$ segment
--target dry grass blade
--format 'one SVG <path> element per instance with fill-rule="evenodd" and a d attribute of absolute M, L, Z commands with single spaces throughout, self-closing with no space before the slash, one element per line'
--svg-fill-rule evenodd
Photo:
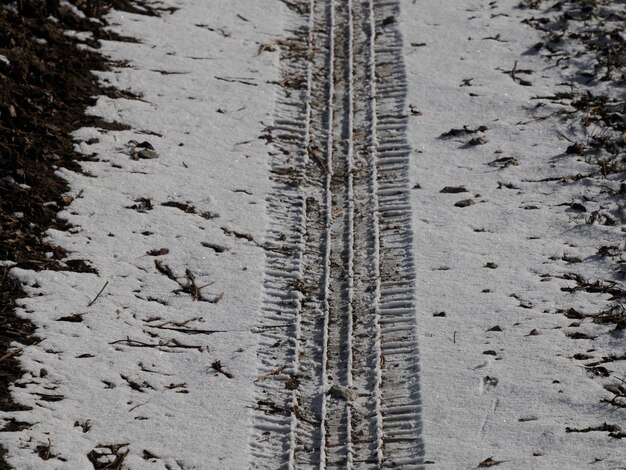
<path fill-rule="evenodd" d="M 287 366 L 280 366 L 282 367 L 275 368 L 261 375 L 254 380 L 254 384 L 264 380 L 269 377 L 277 375 L 283 371 L 286 367 Z"/>
<path fill-rule="evenodd" d="M 165 275 L 170 279 L 178 283 L 178 281 L 175 275 L 169 266 L 165 265 L 165 264 L 158 260 L 155 260 L 154 263 L 157 270 L 161 273 Z"/>
<path fill-rule="evenodd" d="M 22 352 L 23 350 L 23 348 L 17 348 L 17 349 L 7 352 L 7 353 L 0 357 L 0 362 L 1 362 Z"/>
<path fill-rule="evenodd" d="M 100 296 L 104 290 L 107 286 L 109 282 L 110 281 L 106 281 L 105 283 L 93 300 L 88 303 L 87 307 L 91 307 L 96 301 Z"/>

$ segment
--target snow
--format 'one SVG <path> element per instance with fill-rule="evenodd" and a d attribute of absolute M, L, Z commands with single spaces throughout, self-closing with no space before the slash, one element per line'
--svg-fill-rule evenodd
<path fill-rule="evenodd" d="M 602 469 L 623 464 L 626 454 L 623 444 L 602 434 L 565 434 L 565 427 L 584 427 L 609 422 L 623 423 L 625 412 L 598 403 L 608 393 L 601 386 L 583 378 L 586 372 L 570 357 L 586 348 L 563 337 L 571 320 L 552 313 L 572 300 L 559 289 L 567 283 L 553 278 L 546 282 L 539 275 L 569 272 L 561 259 L 565 253 L 587 259 L 581 271 L 589 278 L 600 277 L 605 265 L 589 260 L 598 245 L 623 244 L 623 234 L 597 225 L 588 225 L 559 205 L 579 198 L 579 187 L 526 183 L 530 180 L 589 172 L 590 165 L 562 156 L 569 142 L 559 138 L 557 124 L 549 121 L 520 126 L 515 123 L 529 119 L 524 110 L 534 107 L 533 96 L 553 94 L 560 77 L 540 57 L 522 54 L 539 39 L 534 31 L 519 24 L 522 13 L 511 8 L 518 2 L 499 2 L 494 9 L 479 1 L 462 2 L 404 1 L 401 26 L 406 43 L 427 42 L 422 48 L 405 47 L 410 89 L 407 101 L 423 114 L 412 118 L 410 137 L 415 149 L 411 178 L 423 188 L 413 191 L 416 264 L 418 268 L 418 326 L 422 364 L 423 412 L 426 459 L 435 462 L 435 468 L 473 468 L 488 457 L 508 461 L 497 468 L 580 468 L 602 458 Z M 469 137 L 438 139 L 443 132 L 466 125 L 471 128 L 487 125 L 487 145 L 463 148 Z M 533 69 L 532 87 L 521 86 L 500 70 L 510 70 L 517 60 L 519 68 Z M 515 157 L 519 165 L 499 169 L 487 163 L 501 157 Z M 586 311 L 602 310 L 604 299 L 596 298 L 576 307 Z M 440 194 L 442 187 L 464 185 L 469 193 Z M 477 204 L 466 208 L 454 207 L 455 201 L 472 197 Z M 512 184 L 519 189 L 498 189 L 499 183 Z M 504 42 L 480 39 L 499 34 Z M 620 334 L 612 340 L 614 348 L 624 341 Z M 460 86 L 466 78 L 473 78 L 469 87 Z M 484 268 L 487 262 L 497 263 L 497 269 Z M 496 350 L 497 356 L 485 355 L 485 350 Z M 487 331 L 498 324 L 503 332 Z M 446 318 L 432 315 L 444 310 Z M 505 11 L 509 16 L 489 17 Z M 537 206 L 538 210 L 524 210 L 529 205 Z M 541 335 L 528 336 L 536 328 Z"/>
<path fill-rule="evenodd" d="M 68 9 L 72 12 L 72 14 L 79 18 L 83 19 L 87 16 L 77 7 L 68 1 L 66 0 L 62 0 L 59 2 L 60 6 L 64 7 Z"/>
<path fill-rule="evenodd" d="M 83 173 L 58 170 L 71 184 L 72 205 L 59 215 L 74 227 L 67 232 L 49 231 L 50 240 L 95 269 L 96 273 L 10 271 L 24 283 L 29 298 L 21 301 L 21 314 L 35 322 L 41 342 L 26 348 L 20 359 L 28 372 L 12 393 L 32 410 L 0 415 L 5 420 L 13 417 L 34 425 L 20 432 L 0 434 L 0 444 L 9 449 L 8 460 L 15 468 L 92 469 L 87 455 L 99 446 L 124 444 L 126 468 L 248 469 L 257 364 L 258 336 L 255 331 L 261 307 L 267 222 L 265 197 L 270 189 L 268 145 L 259 137 L 272 122 L 280 71 L 277 51 L 266 48 L 287 34 L 286 7 L 280 2 L 172 0 L 166 3 L 179 10 L 156 18 L 111 11 L 108 19 L 118 33 L 138 39 L 138 43 L 103 42 L 103 53 L 124 65 L 98 74 L 101 82 L 138 95 L 138 100 L 101 97 L 89 113 L 131 127 L 118 132 L 86 127 L 75 133 L 77 149 L 95 160 L 82 163 Z M 520 22 L 530 13 L 515 8 L 518 2 L 401 0 L 400 30 L 403 36 L 411 108 L 408 137 L 412 147 L 411 182 L 421 394 L 426 468 L 475 468 L 489 457 L 502 462 L 497 469 L 548 468 L 614 468 L 626 462 L 626 447 L 603 432 L 567 433 L 565 428 L 584 428 L 606 423 L 624 425 L 625 410 L 600 402 L 613 397 L 571 357 L 594 347 L 594 357 L 623 351 L 624 336 L 618 330 L 592 341 L 567 339 L 572 320 L 554 312 L 566 306 L 593 313 L 606 308 L 607 295 L 572 295 L 560 289 L 574 284 L 556 276 L 578 271 L 591 280 L 608 276 L 609 264 L 594 256 L 599 245 L 624 244 L 620 228 L 591 224 L 564 204 L 580 200 L 581 185 L 529 182 L 590 172 L 590 164 L 563 155 L 570 142 L 560 136 L 567 130 L 556 120 L 530 121 L 536 95 L 552 95 L 564 76 L 540 55 L 527 53 L 539 40 L 538 33 Z M 533 70 L 531 87 L 521 86 L 507 72 L 516 67 Z M 134 150 L 148 140 L 159 158 L 131 159 Z M 190 284 L 192 276 L 207 302 L 195 300 L 189 293 L 174 291 Z M 486 126 L 485 132 L 440 138 L 444 132 Z M 43 461 L 33 449 L 49 443 L 54 458 Z M 606 331 L 588 321 L 577 330 L 592 335 Z M 155 259 L 173 271 L 178 283 L 159 270 Z M 625 377 L 623 363 L 612 363 L 613 376 Z M 485 135 L 485 145 L 466 146 L 471 137 Z M 44 401 L 36 394 L 63 395 L 62 401 Z M 234 377 L 228 378 L 212 365 L 218 360 Z M 440 193 L 442 188 L 460 186 L 468 192 Z M 579 256 L 583 262 L 570 266 L 563 257 Z M 581 190 L 592 198 L 599 189 L 590 185 Z M 458 208 L 454 203 L 470 198 L 475 204 Z M 146 252 L 163 248 L 170 252 L 154 257 Z M 493 163 L 504 157 L 515 159 L 516 164 Z"/>

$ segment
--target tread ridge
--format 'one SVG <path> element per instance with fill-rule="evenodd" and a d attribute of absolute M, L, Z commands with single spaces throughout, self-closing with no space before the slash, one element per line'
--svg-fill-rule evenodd
<path fill-rule="evenodd" d="M 267 251 L 263 301 L 259 324 L 259 374 L 251 450 L 254 460 L 252 468 L 322 469 L 333 468 L 422 468 L 424 451 L 421 435 L 421 403 L 419 385 L 419 355 L 416 330 L 415 270 L 412 252 L 411 212 L 408 170 L 411 150 L 406 137 L 407 115 L 404 108 L 407 87 L 402 39 L 394 20 L 399 11 L 399 0 L 296 0 L 289 18 L 295 26 L 293 36 L 280 51 L 284 77 L 300 75 L 306 79 L 281 89 L 270 135 L 275 148 L 270 173 L 273 189 L 266 199 L 271 220 L 265 243 L 280 250 Z"/>

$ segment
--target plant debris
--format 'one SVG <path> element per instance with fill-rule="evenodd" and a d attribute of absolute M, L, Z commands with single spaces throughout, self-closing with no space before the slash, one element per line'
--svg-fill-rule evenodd
<path fill-rule="evenodd" d="M 498 465 L 505 462 L 507 461 L 498 461 L 493 459 L 493 457 L 489 457 L 480 463 L 477 467 L 478 468 L 490 468 Z"/>
<path fill-rule="evenodd" d="M 222 364 L 220 360 L 215 360 L 211 365 L 214 370 L 225 376 L 230 379 L 234 378 L 233 374 L 228 371 Z"/>
<path fill-rule="evenodd" d="M 489 129 L 485 126 L 480 126 L 475 129 L 470 128 L 464 124 L 463 128 L 453 128 L 448 131 L 441 134 L 438 138 L 445 138 L 463 136 L 470 134 L 474 134 L 480 132 L 484 132 Z"/>

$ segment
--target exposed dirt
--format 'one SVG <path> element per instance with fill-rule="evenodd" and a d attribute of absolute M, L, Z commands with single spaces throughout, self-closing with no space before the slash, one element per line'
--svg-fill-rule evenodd
<path fill-rule="evenodd" d="M 155 15 L 160 11 L 125 0 L 73 0 L 76 10 L 55 0 L 21 0 L 17 2 L 0 1 L 0 260 L 13 262 L 15 266 L 36 270 L 45 269 L 82 271 L 92 269 L 83 262 L 75 260 L 64 262 L 67 254 L 62 248 L 51 246 L 45 241 L 45 231 L 51 228 L 67 230 L 66 224 L 55 217 L 71 200 L 66 183 L 54 173 L 59 166 L 80 172 L 78 161 L 86 158 L 76 153 L 70 133 L 83 126 L 118 127 L 117 123 L 106 123 L 84 114 L 85 109 L 95 103 L 95 96 L 106 94 L 115 97 L 116 91 L 100 87 L 91 70 L 106 70 L 109 65 L 99 53 L 77 49 L 78 40 L 65 34 L 66 30 L 87 31 L 92 35 L 82 43 L 97 49 L 99 39 L 130 40 L 105 31 L 106 21 L 94 22 L 89 18 L 101 18 L 112 8 L 140 14 Z M 17 359 L 23 346 L 37 342 L 33 323 L 15 315 L 16 300 L 26 296 L 19 283 L 9 275 L 9 265 L 0 268 L 0 410 L 15 411 L 22 408 L 11 399 L 8 386 L 23 374 Z M 0 470 L 10 468 L 3 458 L 5 450 L 0 448 Z M 1 431 L 10 431 L 6 425 Z"/>

